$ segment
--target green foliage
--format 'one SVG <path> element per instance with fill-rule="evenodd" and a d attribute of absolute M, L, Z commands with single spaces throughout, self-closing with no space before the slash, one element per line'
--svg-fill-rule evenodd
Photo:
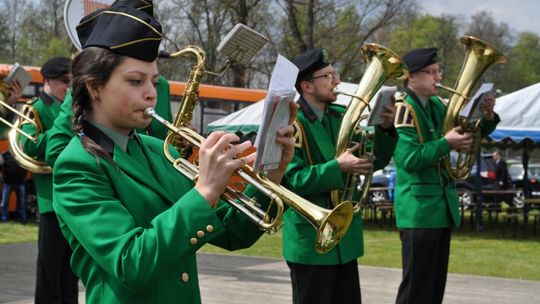
<path fill-rule="evenodd" d="M 505 91 L 508 92 L 540 82 L 540 38 L 537 34 L 525 32 L 525 33 L 520 34 L 517 44 L 513 47 L 509 56 L 510 60 L 507 65 L 508 76 L 506 80 L 508 83 L 501 84 L 501 88 Z"/>

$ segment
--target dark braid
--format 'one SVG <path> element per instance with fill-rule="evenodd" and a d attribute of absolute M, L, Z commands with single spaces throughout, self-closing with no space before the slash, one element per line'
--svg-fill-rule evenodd
<path fill-rule="evenodd" d="M 72 66 L 73 79 L 72 100 L 73 98 L 72 107 L 73 116 L 72 123 L 72 128 L 79 137 L 84 148 L 93 155 L 103 157 L 112 161 L 111 157 L 98 145 L 90 138 L 84 134 L 84 122 L 87 116 L 92 110 L 92 98 L 86 86 L 88 84 L 96 87 L 105 85 L 108 81 L 114 69 L 124 61 L 125 57 L 112 52 L 104 48 L 90 47 L 85 49 L 74 58 Z"/>

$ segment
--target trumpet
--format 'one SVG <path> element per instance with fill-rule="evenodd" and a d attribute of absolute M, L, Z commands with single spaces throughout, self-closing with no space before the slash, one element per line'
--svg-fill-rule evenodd
<path fill-rule="evenodd" d="M 284 187 L 273 182 L 260 173 L 256 174 L 249 165 L 244 165 L 234 172 L 270 199 L 268 210 L 263 210 L 256 206 L 256 202 L 237 190 L 227 187 L 221 197 L 226 202 L 247 216 L 252 221 L 268 233 L 277 232 L 281 227 L 284 204 L 294 209 L 308 220 L 317 230 L 315 249 L 320 253 L 326 253 L 336 246 L 346 233 L 352 221 L 353 213 L 352 203 L 345 202 L 330 210 L 318 206 L 308 201 Z M 156 114 L 154 108 L 147 108 L 144 113 L 147 117 L 155 119 L 168 128 L 170 133 L 190 143 L 199 149 L 204 137 L 187 127 L 178 127 Z M 196 181 L 199 170 L 197 166 L 181 157 L 174 160 L 173 165 L 175 169 L 191 180 Z M 270 217 L 269 212 L 274 204 L 276 208 L 276 216 Z"/>

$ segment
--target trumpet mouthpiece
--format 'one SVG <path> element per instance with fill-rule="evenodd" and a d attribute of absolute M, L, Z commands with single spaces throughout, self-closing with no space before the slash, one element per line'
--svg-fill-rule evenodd
<path fill-rule="evenodd" d="M 150 108 L 145 109 L 144 113 L 147 118 L 153 118 L 155 113 L 155 111 L 152 107 L 148 107 Z"/>
<path fill-rule="evenodd" d="M 438 88 L 442 88 L 444 86 L 440 83 L 435 83 L 434 86 Z"/>

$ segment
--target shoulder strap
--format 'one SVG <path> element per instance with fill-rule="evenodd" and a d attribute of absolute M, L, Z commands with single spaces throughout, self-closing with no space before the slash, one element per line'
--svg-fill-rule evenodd
<path fill-rule="evenodd" d="M 295 119 L 294 124 L 293 122 L 294 129 L 295 147 L 300 149 L 303 147 L 305 147 L 306 154 L 308 158 L 309 165 L 313 164 L 313 163 L 309 146 L 307 143 L 307 138 L 303 127 L 301 123 L 298 119 Z"/>
<path fill-rule="evenodd" d="M 418 135 L 418 139 L 420 143 L 424 142 L 422 134 L 418 120 L 416 114 L 412 106 L 408 104 L 405 100 L 406 94 L 400 96 L 396 101 L 396 112 L 395 116 L 394 123 L 395 128 L 411 127 L 416 129 Z"/>

